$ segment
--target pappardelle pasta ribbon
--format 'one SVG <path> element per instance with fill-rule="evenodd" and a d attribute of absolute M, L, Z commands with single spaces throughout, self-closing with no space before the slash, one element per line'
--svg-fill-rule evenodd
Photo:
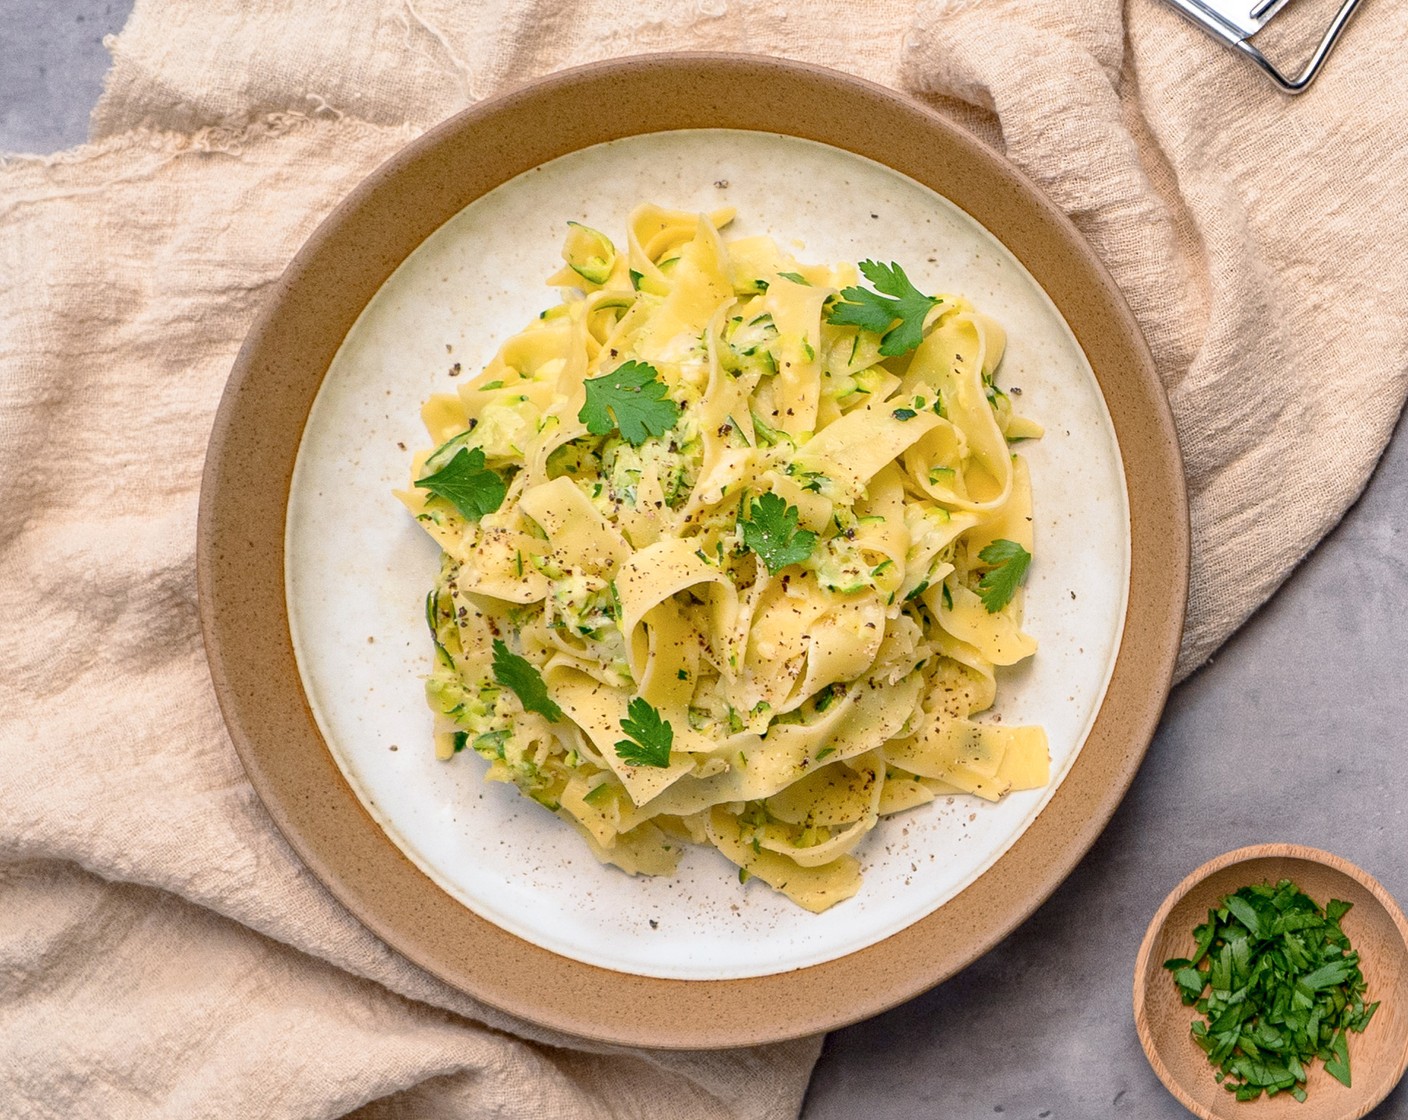
<path fill-rule="evenodd" d="M 853 895 L 862 883 L 855 849 L 880 818 L 950 794 L 994 799 L 1050 780 L 1045 732 L 973 719 L 995 699 L 997 669 L 1033 655 L 1037 643 L 1022 630 L 1023 582 L 1033 550 L 1030 480 L 1012 444 L 1042 434 L 995 384 L 1006 339 L 1001 327 L 961 298 L 921 294 L 898 265 L 855 265 L 802 265 L 767 238 L 722 239 L 733 213 L 694 214 L 641 205 L 630 215 L 624 253 L 604 233 L 570 223 L 562 270 L 550 279 L 564 298 L 504 344 L 486 368 L 454 394 L 432 397 L 422 413 L 436 448 L 416 455 L 404 503 L 442 549 L 441 572 L 426 602 L 437 662 L 426 685 L 442 759 L 470 749 L 488 761 L 488 779 L 510 782 L 579 832 L 596 856 L 631 873 L 670 874 L 687 844 L 705 845 L 807 909 L 818 912 Z"/>

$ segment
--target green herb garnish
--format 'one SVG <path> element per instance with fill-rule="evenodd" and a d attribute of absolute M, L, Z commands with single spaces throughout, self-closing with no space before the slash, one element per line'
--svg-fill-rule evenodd
<path fill-rule="evenodd" d="M 786 279 L 794 283 L 805 286 L 810 286 L 810 283 L 801 274 L 794 272 L 778 272 L 780 278 Z"/>
<path fill-rule="evenodd" d="M 800 563 L 810 557 L 817 539 L 816 533 L 798 528 L 799 510 L 774 493 L 767 493 L 753 502 L 749 511 L 749 519 L 740 522 L 744 544 L 763 560 L 770 574 L 775 574 L 790 565 Z"/>
<path fill-rule="evenodd" d="M 563 711 L 549 696 L 542 677 L 536 668 L 524 658 L 511 652 L 502 640 L 494 638 L 493 647 L 492 672 L 498 683 L 510 689 L 518 697 L 525 711 L 537 712 L 551 721 L 557 721 L 563 718 Z"/>
<path fill-rule="evenodd" d="M 673 734 L 672 727 L 649 702 L 637 696 L 628 703 L 628 716 L 621 720 L 621 729 L 631 738 L 615 743 L 615 753 L 624 761 L 633 765 L 664 768 L 669 766 Z"/>
<path fill-rule="evenodd" d="M 998 539 L 989 544 L 979 552 L 979 561 L 990 566 L 978 582 L 978 593 L 988 613 L 995 613 L 1009 603 L 1023 579 L 1032 559 L 1031 554 L 1019 544 L 1010 540 Z"/>
<path fill-rule="evenodd" d="M 483 449 L 478 447 L 471 449 L 461 448 L 442 469 L 415 481 L 414 485 L 428 490 L 434 495 L 449 501 L 468 520 L 477 521 L 485 515 L 498 510 L 506 495 L 507 489 L 502 478 L 497 472 L 487 469 Z"/>
<path fill-rule="evenodd" d="M 649 436 L 659 436 L 674 427 L 681 414 L 680 406 L 667 396 L 667 386 L 660 380 L 657 368 L 645 362 L 627 361 L 610 373 L 584 382 L 586 398 L 578 417 L 592 435 L 605 435 L 616 428 L 631 446 L 640 447 Z"/>
<path fill-rule="evenodd" d="M 941 301 L 937 298 L 925 295 L 914 287 L 900 266 L 893 262 L 888 266 L 869 260 L 860 263 L 859 269 L 877 290 L 871 291 L 855 285 L 841 290 L 842 301 L 833 306 L 826 321 L 834 325 L 852 325 L 882 335 L 879 353 L 883 356 L 899 356 L 914 349 L 922 342 L 924 321 L 929 311 Z"/>
<path fill-rule="evenodd" d="M 1305 1100 L 1306 1066 L 1318 1057 L 1329 1074 L 1349 1087 L 1351 1082 L 1346 1032 L 1362 1032 L 1380 1004 L 1363 1002 L 1366 989 L 1357 954 L 1339 924 L 1351 904 L 1332 899 L 1324 910 L 1287 879 L 1273 886 L 1262 884 L 1242 887 L 1208 912 L 1208 921 L 1194 928 L 1195 956 L 1164 961 L 1184 1001 L 1204 1018 L 1191 1023 L 1192 1039 L 1206 1052 L 1220 1082 L 1241 1101 L 1288 1091 L 1298 1100 Z"/>

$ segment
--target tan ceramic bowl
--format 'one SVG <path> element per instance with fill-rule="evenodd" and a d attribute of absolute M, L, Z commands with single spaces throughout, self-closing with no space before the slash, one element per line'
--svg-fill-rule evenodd
<path fill-rule="evenodd" d="M 357 189 L 319 229 L 285 273 L 240 354 L 214 426 L 202 493 L 198 545 L 200 607 L 212 678 L 236 748 L 269 813 L 314 874 L 369 928 L 415 963 L 488 1004 L 563 1031 L 623 1044 L 681 1048 L 745 1045 L 817 1033 L 884 1011 L 951 976 L 1004 937 L 1055 889 L 1097 837 L 1130 783 L 1161 714 L 1177 654 L 1186 599 L 1189 537 L 1183 476 L 1168 406 L 1139 329 L 1108 274 L 1062 212 L 1002 158 L 942 117 L 893 91 L 830 71 L 758 57 L 679 54 L 628 59 L 562 73 L 470 110 L 411 144 Z M 801 137 L 885 164 L 949 199 L 998 237 L 1036 279 L 1069 325 L 1097 378 L 1122 453 L 1129 512 L 1129 593 L 1119 653 L 1103 700 L 1078 756 L 1053 797 L 1022 835 L 973 882 L 927 917 L 841 959 L 752 978 L 679 980 L 609 970 L 566 958 L 506 932 L 443 891 L 395 845 L 351 789 L 324 741 L 299 680 L 285 600 L 285 527 L 293 464 L 313 400 L 345 336 L 389 276 L 425 239 L 472 202 L 515 176 L 568 153 L 625 136 L 700 127 L 742 129 Z M 583 113 L 583 106 L 611 105 L 610 113 Z"/>
<path fill-rule="evenodd" d="M 1336 855 L 1299 845 L 1267 844 L 1235 850 L 1200 866 L 1173 890 L 1152 920 L 1140 949 L 1134 973 L 1134 1012 L 1139 1037 L 1154 1071 L 1177 1099 L 1202 1120 L 1272 1120 L 1282 1116 L 1303 1120 L 1360 1120 L 1392 1091 L 1408 1067 L 1408 924 L 1396 903 L 1374 878 Z M 1350 1034 L 1348 1041 L 1352 1086 L 1348 1089 L 1327 1074 L 1318 1060 L 1307 1072 L 1307 1100 L 1302 1104 L 1286 1093 L 1242 1103 L 1215 1081 L 1205 1053 L 1193 1042 L 1188 1030 L 1196 1012 L 1184 1005 L 1163 961 L 1192 954 L 1192 932 L 1218 900 L 1246 885 L 1275 882 L 1288 878 L 1323 907 L 1332 898 L 1354 904 L 1340 924 L 1360 956 L 1369 1000 L 1383 1002 L 1363 1034 Z"/>

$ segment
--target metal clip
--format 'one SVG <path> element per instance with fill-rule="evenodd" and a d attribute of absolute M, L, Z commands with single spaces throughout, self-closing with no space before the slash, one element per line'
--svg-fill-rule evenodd
<path fill-rule="evenodd" d="M 1282 74 L 1250 41 L 1289 0 L 1165 0 L 1183 15 L 1200 26 L 1228 47 L 1248 57 L 1285 93 L 1298 94 L 1307 89 L 1316 77 L 1347 23 L 1360 4 L 1360 0 L 1345 0 L 1314 53 L 1299 76 L 1292 79 Z"/>

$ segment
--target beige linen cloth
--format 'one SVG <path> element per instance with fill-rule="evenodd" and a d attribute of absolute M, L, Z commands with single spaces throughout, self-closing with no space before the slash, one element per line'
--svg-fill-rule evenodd
<path fill-rule="evenodd" d="M 1192 670 L 1262 601 L 1357 496 L 1403 405 L 1407 364 L 1408 90 L 1400 80 L 1408 7 L 1369 0 L 1315 90 L 1293 102 L 1152 0 L 931 0 L 927 2 L 631 0 L 345 0 L 141 0 L 120 37 L 89 145 L 48 159 L 12 157 L 0 169 L 0 1115 L 30 1117 L 375 1117 L 782 1117 L 796 1115 L 820 1040 L 720 1053 L 625 1052 L 560 1036 L 480 1005 L 417 969 L 369 935 L 298 863 L 253 796 L 227 738 L 208 682 L 195 608 L 193 545 L 201 467 L 211 419 L 237 348 L 271 283 L 331 206 L 387 155 L 450 113 L 540 73 L 597 58 L 664 49 L 752 50 L 831 65 L 908 91 L 956 114 L 1033 176 L 1077 222 L 1122 286 L 1150 341 L 1176 414 L 1190 486 L 1195 545 L 1192 600 L 1180 672 Z"/>

